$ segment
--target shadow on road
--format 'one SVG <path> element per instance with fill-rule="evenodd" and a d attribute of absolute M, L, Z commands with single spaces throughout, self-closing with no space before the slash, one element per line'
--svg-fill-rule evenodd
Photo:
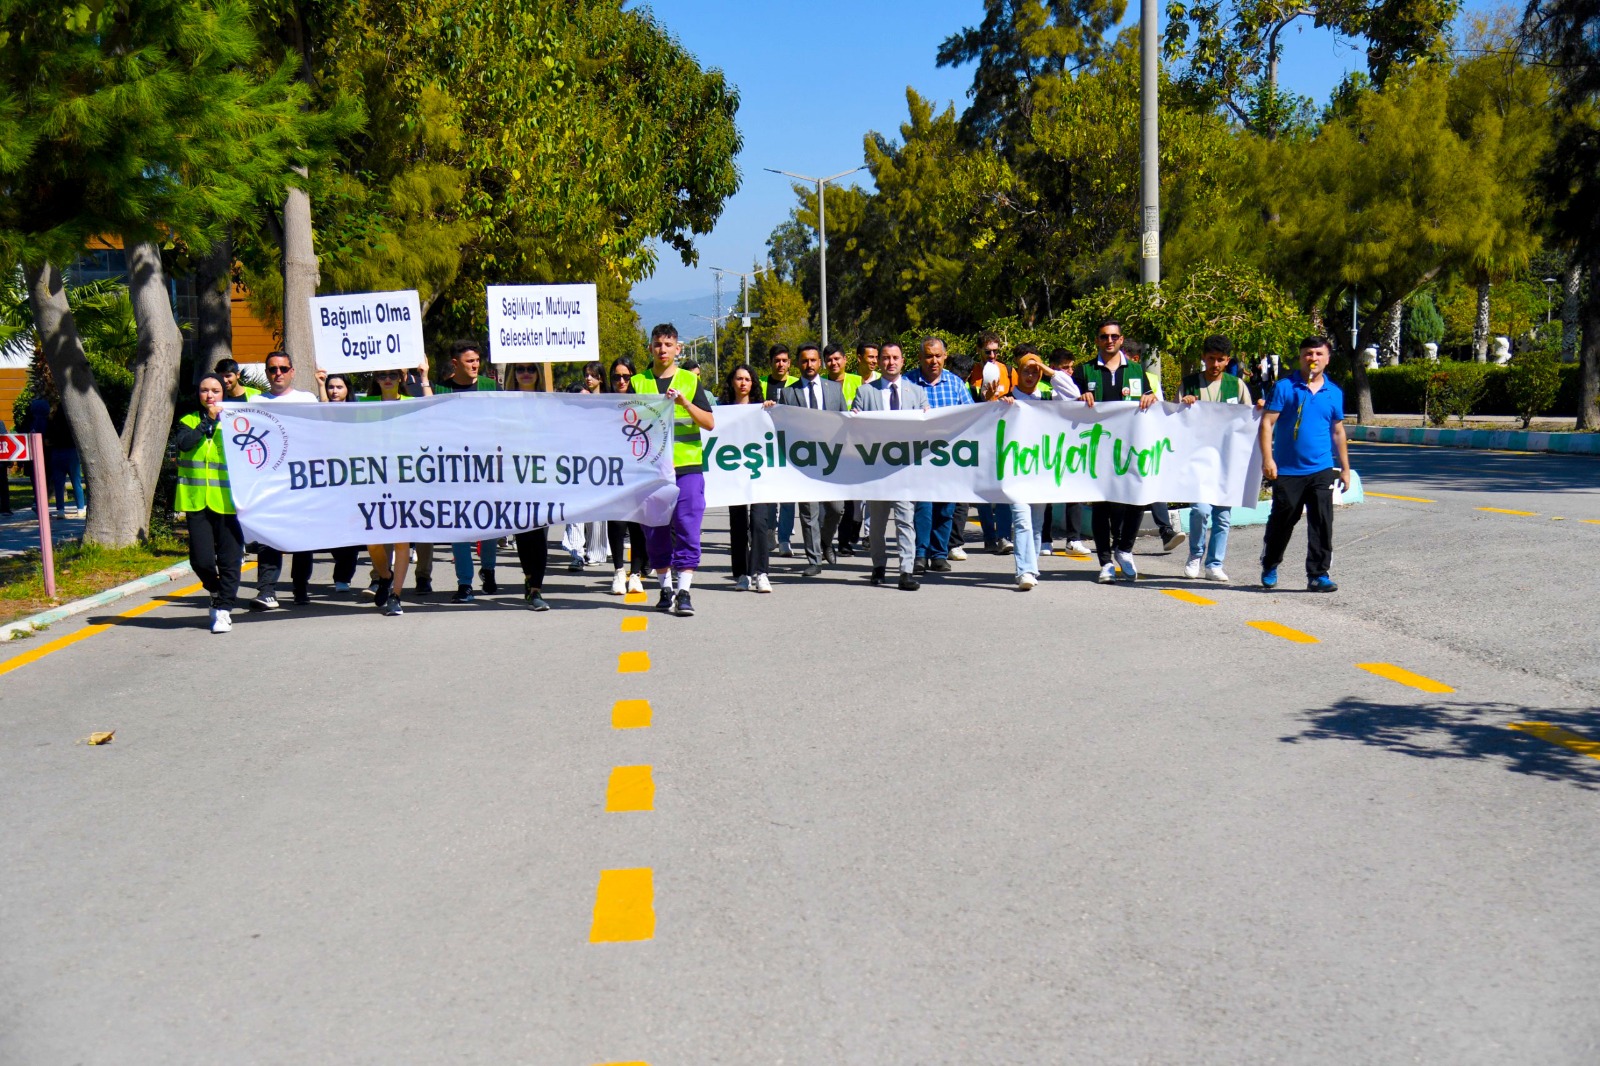
<path fill-rule="evenodd" d="M 1543 722 L 1592 739 L 1600 738 L 1600 708 L 1535 709 L 1506 703 L 1469 705 L 1434 704 L 1400 705 L 1350 698 L 1325 708 L 1310 709 L 1301 714 L 1306 724 L 1302 732 L 1279 738 L 1286 744 L 1317 740 L 1350 740 L 1420 759 L 1468 759 L 1495 763 L 1510 772 L 1570 783 L 1587 790 L 1600 790 L 1600 760 L 1510 727 L 1513 722 Z"/>
<path fill-rule="evenodd" d="M 1594 457 L 1553 454 L 1527 455 L 1483 450 L 1418 447 L 1364 446 L 1351 442 L 1352 463 L 1361 473 L 1362 478 L 1375 486 L 1382 482 L 1404 482 L 1418 486 L 1467 492 L 1506 492 L 1529 493 L 1576 491 L 1592 492 L 1600 482 L 1600 461 Z"/>

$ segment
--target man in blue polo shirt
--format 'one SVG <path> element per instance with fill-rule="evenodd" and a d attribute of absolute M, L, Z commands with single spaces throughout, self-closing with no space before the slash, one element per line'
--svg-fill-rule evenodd
<path fill-rule="evenodd" d="M 1278 381 L 1267 402 L 1260 429 L 1264 479 L 1272 483 L 1272 504 L 1261 557 L 1262 586 L 1269 589 L 1277 587 L 1277 571 L 1303 509 L 1308 517 L 1307 577 L 1309 591 L 1332 592 L 1338 588 L 1329 576 L 1332 552 L 1333 484 L 1336 477 L 1348 492 L 1352 477 L 1343 422 L 1343 391 L 1324 375 L 1332 350 L 1326 337 L 1311 337 L 1300 342 L 1300 371 Z M 1333 465 L 1336 452 L 1338 463 L 1337 474 Z"/>

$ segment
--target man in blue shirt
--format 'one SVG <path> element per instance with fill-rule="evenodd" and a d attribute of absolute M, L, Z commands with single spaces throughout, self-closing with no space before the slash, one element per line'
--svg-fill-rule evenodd
<path fill-rule="evenodd" d="M 1352 477 L 1344 428 L 1342 390 L 1324 375 L 1332 349 L 1325 337 L 1312 337 L 1301 341 L 1299 354 L 1301 370 L 1277 382 L 1267 402 L 1260 428 L 1264 479 L 1272 483 L 1272 504 L 1261 557 L 1262 586 L 1269 589 L 1277 587 L 1277 571 L 1303 510 L 1308 516 L 1307 574 L 1309 591 L 1332 592 L 1338 588 L 1329 576 L 1332 551 L 1333 483 L 1336 477 L 1348 492 Z M 1334 466 L 1335 452 L 1338 460 L 1337 475 Z"/>
<path fill-rule="evenodd" d="M 948 502 L 917 502 L 914 508 L 916 536 L 916 572 L 949 572 L 951 568 L 948 558 L 954 537 L 952 531 L 956 505 Z M 936 336 L 924 337 L 921 346 L 920 369 L 907 373 L 904 379 L 924 389 L 930 409 L 972 404 L 973 400 L 965 382 L 957 375 L 944 371 L 947 354 L 943 340 Z"/>

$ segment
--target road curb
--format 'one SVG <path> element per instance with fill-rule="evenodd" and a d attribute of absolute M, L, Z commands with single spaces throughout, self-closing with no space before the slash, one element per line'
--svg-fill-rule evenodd
<path fill-rule="evenodd" d="M 83 598 L 0 627 L 0 642 L 10 641 L 20 634 L 30 634 L 38 629 L 81 613 L 116 602 L 127 597 L 193 575 L 190 562 L 185 561 L 153 574 L 123 584 L 89 597 Z"/>
<path fill-rule="evenodd" d="M 1345 429 L 1350 440 L 1367 442 L 1427 445 L 1473 449 L 1522 451 L 1585 455 L 1600 455 L 1600 433 L 1578 432 L 1538 432 L 1518 430 L 1446 429 L 1411 427 L 1352 426 L 1347 420 Z"/>

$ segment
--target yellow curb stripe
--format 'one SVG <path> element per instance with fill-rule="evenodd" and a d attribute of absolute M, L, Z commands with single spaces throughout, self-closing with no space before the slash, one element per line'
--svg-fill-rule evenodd
<path fill-rule="evenodd" d="M 649 868 L 602 870 L 598 883 L 589 943 L 642 941 L 652 939 L 655 931 L 655 916 L 653 904 L 653 870 Z"/>
<path fill-rule="evenodd" d="M 622 619 L 620 626 L 621 632 L 642 632 L 647 630 L 648 620 L 645 616 L 632 616 Z"/>
<path fill-rule="evenodd" d="M 1452 693 L 1456 689 L 1440 682 L 1389 663 L 1357 663 L 1357 667 L 1389 680 L 1430 693 Z"/>
<path fill-rule="evenodd" d="M 1531 512 L 1527 511 L 1506 509 L 1491 507 L 1479 507 L 1475 509 L 1482 512 L 1508 515 L 1513 516 L 1538 516 L 1539 512 Z"/>
<path fill-rule="evenodd" d="M 655 792 L 651 765 L 614 767 L 609 777 L 606 794 L 606 812 L 650 811 L 654 810 L 654 798 Z"/>
<path fill-rule="evenodd" d="M 88 625 L 77 631 L 39 646 L 0 663 L 0 675 L 37 661 L 46 656 L 113 627 L 115 623 L 98 623 Z M 117 617 L 133 618 L 164 606 L 170 606 L 169 599 L 180 598 L 201 590 L 203 585 L 196 583 L 174 591 L 164 593 L 121 613 Z"/>
<path fill-rule="evenodd" d="M 1579 734 L 1548 723 L 1527 721 L 1511 723 L 1509 728 L 1527 733 L 1542 740 L 1568 748 L 1578 753 L 1600 761 L 1600 743 Z"/>
<path fill-rule="evenodd" d="M 1247 621 L 1247 625 L 1260 631 L 1296 643 L 1310 644 L 1319 643 L 1319 638 L 1299 630 L 1268 620 Z"/>
<path fill-rule="evenodd" d="M 1436 503 L 1436 500 L 1410 496 L 1373 492 L 1369 490 L 1365 495 L 1372 497 L 1395 500 L 1410 502 L 1427 503 Z"/>
<path fill-rule="evenodd" d="M 625 673 L 646 672 L 650 670 L 651 664 L 648 652 L 644 651 L 627 651 L 619 654 L 618 673 Z"/>
<path fill-rule="evenodd" d="M 1214 605 L 1217 601 L 1180 589 L 1162 590 L 1163 594 L 1183 602 L 1199 605 Z"/>
<path fill-rule="evenodd" d="M 651 706 L 648 700 L 642 699 L 618 700 L 614 705 L 612 715 L 612 728 L 617 729 L 647 728 L 651 726 L 652 717 Z"/>

